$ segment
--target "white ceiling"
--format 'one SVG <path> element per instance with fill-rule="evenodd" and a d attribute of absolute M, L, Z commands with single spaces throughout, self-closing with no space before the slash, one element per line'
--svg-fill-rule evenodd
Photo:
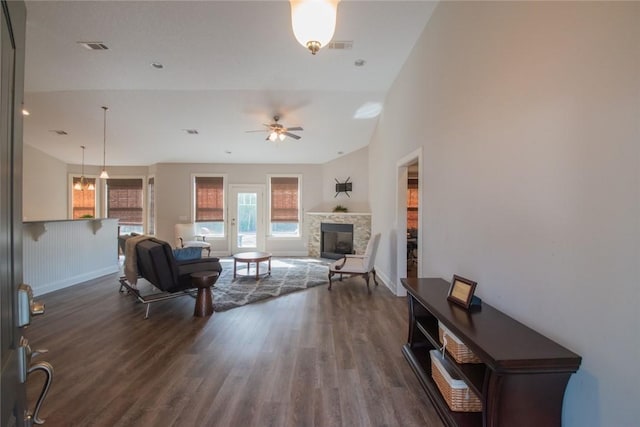
<path fill-rule="evenodd" d="M 381 103 L 437 4 L 429 1 L 343 1 L 339 4 L 335 40 L 353 40 L 352 50 L 321 50 L 315 57 L 297 43 L 291 30 L 289 1 L 41 1 L 27 1 L 27 25 L 25 91 L 25 106 L 31 114 L 24 121 L 24 142 L 67 163 L 80 163 L 82 152 L 79 145 L 86 145 L 86 164 L 102 164 L 103 105 L 107 105 L 107 165 L 146 165 L 169 162 L 210 163 L 323 163 L 368 145 L 378 119 L 354 119 L 355 112 L 366 103 Z M 279 114 L 285 126 L 303 126 L 300 141 L 266 142 L 267 133 L 246 133 L 272 121 L 273 114 Z M 106 44 L 110 50 L 91 52 L 76 42 L 97 40 Z M 150 64 L 159 61 L 166 68 L 155 70 Z M 198 129 L 199 135 L 188 135 L 183 129 Z M 367 61 L 363 67 L 353 66 L 358 58 Z M 69 135 L 59 136 L 51 130 L 65 130 Z"/>

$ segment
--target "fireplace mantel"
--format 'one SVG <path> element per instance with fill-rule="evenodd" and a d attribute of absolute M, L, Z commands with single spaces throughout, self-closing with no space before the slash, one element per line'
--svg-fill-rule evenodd
<path fill-rule="evenodd" d="M 354 249 L 357 254 L 363 254 L 365 250 L 371 234 L 371 213 L 359 212 L 305 212 L 305 227 L 308 238 L 308 246 L 309 256 L 316 257 L 320 257 L 320 240 L 321 236 L 320 223 L 346 223 L 353 224 L 354 228 Z"/>

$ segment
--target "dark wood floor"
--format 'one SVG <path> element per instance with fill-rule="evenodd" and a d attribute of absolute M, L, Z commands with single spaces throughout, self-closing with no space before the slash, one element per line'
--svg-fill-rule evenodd
<path fill-rule="evenodd" d="M 55 368 L 54 384 L 40 414 L 47 426 L 435 426 L 442 425 L 401 352 L 407 333 L 407 309 L 405 299 L 393 296 L 382 284 L 368 294 L 361 277 L 335 283 L 332 292 L 323 286 L 201 318 L 192 317 L 194 301 L 190 296 L 153 304 L 150 319 L 144 321 L 144 308 L 131 297 L 119 294 L 116 274 L 40 297 L 46 304 L 46 315 L 36 318 L 27 333 L 33 349 L 48 348 L 49 353 L 34 360 L 49 360 Z M 34 403 L 41 381 L 34 373 L 28 380 L 29 401 Z"/>

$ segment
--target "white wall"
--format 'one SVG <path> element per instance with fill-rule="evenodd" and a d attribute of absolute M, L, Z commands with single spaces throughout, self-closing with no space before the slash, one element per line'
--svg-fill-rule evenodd
<path fill-rule="evenodd" d="M 323 199 L 321 204 L 312 208 L 313 211 L 323 212 L 332 211 L 335 206 L 339 204 L 348 208 L 350 212 L 370 212 L 369 200 L 368 153 L 368 148 L 366 147 L 345 155 L 323 165 L 322 170 L 322 181 Z M 348 177 L 352 185 L 353 191 L 348 196 L 344 193 L 336 194 L 335 189 L 336 179 L 341 182 L 345 182 Z"/>
<path fill-rule="evenodd" d="M 474 2 L 441 2 L 391 90 L 371 144 L 369 169 L 374 232 L 384 233 L 376 266 L 389 277 L 396 277 L 395 252 L 395 212 L 396 184 L 387 178 L 397 176 L 395 161 L 422 146 L 423 150 L 423 225 L 421 232 L 423 275 L 449 278 L 456 273 L 479 281 L 477 293 L 487 302 L 583 356 L 582 368 L 571 378 L 564 401 L 563 422 L 565 426 L 633 426 L 640 420 L 638 397 L 640 346 L 640 287 L 638 283 L 640 260 L 640 3 Z"/>
<path fill-rule="evenodd" d="M 23 160 L 23 220 L 56 219 L 67 219 L 67 165 L 63 162 L 24 143 Z"/>
<path fill-rule="evenodd" d="M 322 169 L 320 165 L 244 164 L 156 164 L 155 169 L 157 219 L 157 237 L 170 242 L 174 242 L 174 224 L 181 222 L 189 222 L 191 215 L 191 174 L 227 174 L 227 184 L 263 184 L 267 190 L 267 174 L 302 174 L 302 210 L 307 211 L 309 206 L 316 206 L 322 202 Z M 284 255 L 299 255 L 307 253 L 307 235 L 297 239 L 266 239 L 266 250 L 275 254 Z M 228 254 L 232 251 L 226 240 L 209 240 L 212 244 L 212 253 Z M 265 210 L 267 205 L 265 200 Z"/>
<path fill-rule="evenodd" d="M 368 152 L 365 148 L 323 165 L 287 165 L 279 164 L 253 165 L 231 164 L 160 164 L 148 166 L 107 166 L 110 178 L 155 176 L 156 194 L 157 236 L 174 244 L 174 223 L 188 221 L 191 216 L 191 175 L 199 173 L 216 173 L 227 174 L 227 184 L 261 184 L 267 187 L 267 174 L 299 174 L 303 175 L 302 207 L 303 211 L 331 210 L 338 203 L 346 206 L 353 212 L 369 212 L 368 197 Z M 82 165 L 72 164 L 67 165 L 29 146 L 25 146 L 24 201 L 25 216 L 30 220 L 47 219 L 66 219 L 69 214 L 69 174 L 81 174 Z M 307 235 L 297 240 L 266 239 L 267 250 L 275 254 L 301 255 L 307 253 Z M 342 181 L 350 176 L 355 186 L 350 198 L 343 194 L 335 198 L 335 177 Z M 212 251 L 221 254 L 231 253 L 227 241 L 214 241 Z M 98 177 L 102 166 L 85 165 L 84 174 L 88 177 Z M 98 207 L 102 196 L 102 185 L 98 179 Z M 47 179 L 41 180 L 41 171 L 46 171 Z M 99 209 L 98 216 L 104 215 Z"/>

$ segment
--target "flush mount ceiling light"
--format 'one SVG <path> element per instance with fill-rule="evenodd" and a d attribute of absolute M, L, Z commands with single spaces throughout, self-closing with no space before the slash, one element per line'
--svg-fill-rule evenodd
<path fill-rule="evenodd" d="M 88 182 L 84 175 L 84 155 L 86 146 L 82 145 L 82 163 L 81 176 L 79 180 L 75 182 L 74 187 L 73 185 L 74 190 L 84 191 L 85 190 L 96 190 L 93 182 Z"/>
<path fill-rule="evenodd" d="M 292 22 L 292 26 L 295 37 L 300 44 L 309 49 L 314 56 L 319 49 L 327 45 L 331 40 L 334 34 L 336 23 L 337 6 L 340 0 L 290 0 Z"/>
<path fill-rule="evenodd" d="M 103 109 L 104 113 L 104 117 L 103 124 L 104 122 L 103 131 L 103 167 L 100 176 L 101 179 L 106 179 L 110 178 L 106 170 L 106 114 L 108 110 L 108 107 L 104 106 L 100 107 Z"/>
<path fill-rule="evenodd" d="M 374 118 L 380 115 L 382 111 L 383 105 L 379 102 L 367 102 L 360 106 L 354 114 L 353 119 L 367 119 Z"/>

